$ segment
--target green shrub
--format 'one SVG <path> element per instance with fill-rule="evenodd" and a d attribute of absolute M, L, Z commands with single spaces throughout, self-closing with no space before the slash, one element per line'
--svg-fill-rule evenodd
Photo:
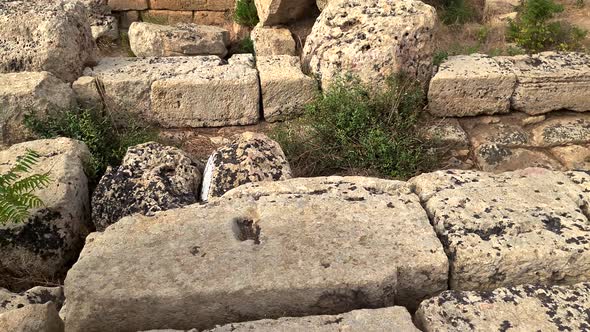
<path fill-rule="evenodd" d="M 538 52 L 551 49 L 566 50 L 576 50 L 582 48 L 582 42 L 587 32 L 562 22 L 549 21 L 556 15 L 564 10 L 562 5 L 556 3 L 552 0 L 526 0 L 521 7 L 516 20 L 509 22 L 507 34 L 507 39 L 514 42 L 528 52 Z"/>
<path fill-rule="evenodd" d="M 441 20 L 443 23 L 448 25 L 453 24 L 464 24 L 475 20 L 475 12 L 471 5 L 466 2 L 466 0 L 447 0 L 443 6 L 441 13 Z"/>
<path fill-rule="evenodd" d="M 245 26 L 254 27 L 259 21 L 259 19 L 254 1 L 255 0 L 237 0 L 236 4 L 234 16 L 234 21 L 239 24 Z"/>
<path fill-rule="evenodd" d="M 23 222 L 29 215 L 29 209 L 40 207 L 43 203 L 40 198 L 33 194 L 33 191 L 47 187 L 51 181 L 48 173 L 40 174 L 34 174 L 23 177 L 24 173 L 29 173 L 34 165 L 38 163 L 39 155 L 35 152 L 31 150 L 27 150 L 26 154 L 18 157 L 15 165 L 7 173 L 0 175 L 0 224 L 4 224 L 8 222 Z"/>
<path fill-rule="evenodd" d="M 438 66 L 448 59 L 449 54 L 448 52 L 443 50 L 438 50 L 440 51 L 436 51 L 433 56 L 433 65 Z"/>
<path fill-rule="evenodd" d="M 128 147 L 154 140 L 158 137 L 155 131 L 146 126 L 140 125 L 138 119 L 131 119 L 127 123 L 131 126 L 123 129 L 117 128 L 113 120 L 108 112 L 89 109 L 72 109 L 62 112 L 56 112 L 46 118 L 40 118 L 33 114 L 26 115 L 24 122 L 26 127 L 39 137 L 44 138 L 66 137 L 83 141 L 88 147 L 92 155 L 91 162 L 87 167 L 87 171 L 91 185 L 96 185 L 108 166 L 118 166 L 125 154 Z"/>
<path fill-rule="evenodd" d="M 428 148 L 419 138 L 417 131 L 418 116 L 424 107 L 425 101 L 423 92 L 419 84 L 400 76 L 389 78 L 385 92 L 374 92 L 354 78 L 348 78 L 339 80 L 307 107 L 306 113 L 299 119 L 282 125 L 273 133 L 273 137 L 281 144 L 297 176 L 311 176 L 328 175 L 337 172 L 354 173 L 360 170 L 365 174 L 396 178 L 406 178 L 430 167 L 434 159 Z"/>
<path fill-rule="evenodd" d="M 248 36 L 241 40 L 238 46 L 238 50 L 236 51 L 239 53 L 245 53 L 254 54 L 254 44 L 252 39 Z"/>

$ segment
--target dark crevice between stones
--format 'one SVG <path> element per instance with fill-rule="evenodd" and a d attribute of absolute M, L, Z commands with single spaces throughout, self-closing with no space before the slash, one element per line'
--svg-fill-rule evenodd
<path fill-rule="evenodd" d="M 429 220 L 429 222 L 435 234 L 439 240 L 447 257 L 448 263 L 448 270 L 447 285 L 446 290 L 451 290 L 452 264 L 454 253 L 450 252 L 450 249 L 448 237 L 444 234 L 438 234 L 434 226 L 434 217 L 428 210 L 426 206 L 427 200 L 423 200 L 417 192 L 415 185 L 411 185 L 410 190 L 413 194 L 417 196 L 420 204 L 422 208 L 425 212 Z"/>
<path fill-rule="evenodd" d="M 257 72 L 257 80 L 258 90 L 259 100 L 258 105 L 259 117 L 259 121 L 261 122 L 265 121 L 264 113 L 264 109 L 262 92 L 262 88 L 261 83 L 260 74 L 257 68 L 256 61 L 256 57 L 254 57 L 254 65 Z"/>
<path fill-rule="evenodd" d="M 258 226 L 254 220 L 246 218 L 235 218 L 233 222 L 234 226 L 234 232 L 238 240 L 243 242 L 244 241 L 252 240 L 256 245 L 260 245 L 260 234 L 261 230 L 260 226 Z"/>

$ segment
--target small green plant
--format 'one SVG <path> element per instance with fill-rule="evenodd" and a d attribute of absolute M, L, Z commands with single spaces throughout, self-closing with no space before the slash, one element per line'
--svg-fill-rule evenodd
<path fill-rule="evenodd" d="M 29 215 L 29 210 L 33 208 L 37 208 L 43 205 L 42 200 L 34 194 L 34 191 L 47 187 L 51 181 L 48 173 L 24 176 L 25 173 L 31 172 L 33 166 L 37 164 L 39 160 L 39 154 L 32 150 L 28 150 L 24 155 L 18 157 L 16 163 L 7 173 L 0 175 L 0 224 L 4 224 L 10 222 L 24 222 Z"/>
<path fill-rule="evenodd" d="M 237 0 L 234 15 L 234 21 L 241 25 L 252 27 L 256 26 L 258 24 L 259 20 L 256 7 L 254 1 L 255 0 Z"/>
<path fill-rule="evenodd" d="M 580 9 L 584 7 L 585 7 L 585 1 L 583 0 L 576 0 L 575 5 L 576 7 Z"/>
<path fill-rule="evenodd" d="M 327 91 L 308 106 L 305 114 L 299 119 L 281 126 L 272 135 L 282 146 L 297 176 L 309 176 L 328 175 L 337 172 L 354 172 L 360 170 L 366 174 L 397 178 L 406 178 L 430 167 L 434 159 L 427 146 L 420 140 L 417 129 L 419 115 L 425 104 L 424 95 L 420 85 L 415 81 L 407 79 L 403 75 L 389 78 L 384 92 L 375 92 L 354 78 L 349 77 L 336 81 Z"/>
<path fill-rule="evenodd" d="M 441 21 L 445 24 L 449 25 L 454 24 L 464 24 L 475 20 L 475 12 L 471 5 L 464 0 L 446 0 L 443 6 L 441 13 Z"/>
<path fill-rule="evenodd" d="M 449 55 L 447 51 L 441 50 L 437 51 L 436 51 L 433 56 L 433 65 L 438 66 L 448 59 Z"/>
<path fill-rule="evenodd" d="M 248 36 L 243 39 L 239 42 L 237 53 L 241 53 L 254 54 L 255 50 L 254 49 L 254 43 L 252 39 Z"/>
<path fill-rule="evenodd" d="M 130 126 L 122 130 L 118 128 L 108 112 L 91 109 L 72 109 L 62 112 L 56 112 L 48 117 L 40 118 L 33 114 L 26 115 L 24 120 L 25 126 L 38 136 L 43 138 L 67 137 L 82 141 L 87 145 L 92 155 L 91 162 L 87 167 L 87 171 L 91 184 L 95 185 L 103 174 L 108 166 L 118 166 L 125 154 L 128 147 L 157 139 L 157 133 L 146 126 L 140 125 L 138 119 L 131 119 L 127 122 Z"/>
<path fill-rule="evenodd" d="M 533 53 L 551 49 L 566 50 L 576 50 L 582 48 L 582 41 L 586 35 L 586 31 L 562 22 L 556 21 L 550 21 L 556 14 L 562 12 L 565 8 L 561 5 L 556 3 L 552 0 L 526 0 L 521 7 L 516 20 L 509 22 L 507 34 L 507 39 L 514 42 L 528 52 Z"/>

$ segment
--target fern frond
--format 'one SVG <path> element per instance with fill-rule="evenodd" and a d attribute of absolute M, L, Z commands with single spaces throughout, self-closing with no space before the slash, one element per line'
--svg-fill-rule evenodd
<path fill-rule="evenodd" d="M 25 178 L 20 179 L 12 184 L 12 189 L 15 193 L 20 194 L 29 193 L 41 189 L 46 188 L 50 184 L 51 180 L 48 173 L 43 174 L 34 174 Z"/>
<path fill-rule="evenodd" d="M 43 203 L 41 199 L 33 194 L 34 191 L 48 186 L 51 180 L 48 173 L 40 174 L 33 174 L 26 177 L 21 177 L 21 173 L 27 173 L 31 171 L 34 165 L 38 163 L 40 155 L 33 150 L 29 150 L 22 156 L 18 157 L 15 165 L 5 174 L 0 175 L 0 225 L 9 221 L 16 222 L 22 222 L 26 220 L 29 214 L 29 209 L 41 207 Z"/>

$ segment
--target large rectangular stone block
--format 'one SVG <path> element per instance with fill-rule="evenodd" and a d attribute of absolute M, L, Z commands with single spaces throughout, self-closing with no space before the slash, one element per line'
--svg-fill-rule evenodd
<path fill-rule="evenodd" d="M 493 58 L 485 55 L 475 54 L 477 55 L 462 55 L 450 57 L 447 61 L 441 64 L 439 70 L 430 82 L 428 94 L 428 109 L 431 114 L 442 117 L 446 116 L 455 117 L 470 116 L 484 114 L 506 113 L 510 111 L 510 99 L 513 93 L 516 82 L 516 76 L 511 71 L 501 67 Z"/>
<path fill-rule="evenodd" d="M 102 88 L 105 101 L 110 108 L 124 113 L 145 114 L 150 108 L 150 94 L 152 83 L 160 79 L 166 78 L 188 73 L 199 68 L 217 66 L 221 63 L 220 57 L 174 57 L 152 58 L 103 58 L 96 67 L 85 69 L 85 75 L 95 77 Z"/>
<path fill-rule="evenodd" d="M 411 180 L 426 209 L 450 259 L 450 288 L 461 290 L 489 290 L 499 287 L 530 283 L 553 284 L 569 284 L 590 280 L 590 222 L 588 218 L 588 201 L 584 199 L 584 188 L 571 180 L 566 174 L 539 168 L 530 168 L 524 170 L 494 175 L 475 171 L 441 171 L 421 175 Z"/>
<path fill-rule="evenodd" d="M 150 97 L 151 101 L 151 111 L 147 114 L 149 118 L 164 127 L 208 127 L 255 124 L 260 119 L 259 108 L 259 87 L 257 70 L 245 65 L 223 65 L 225 66 L 209 67 L 203 70 L 196 70 L 190 73 L 156 81 L 152 85 Z"/>
<path fill-rule="evenodd" d="M 319 92 L 317 83 L 314 79 L 303 74 L 300 67 L 299 57 L 284 55 L 282 56 L 258 56 L 256 64 L 259 72 L 264 116 L 265 120 L 271 122 L 292 118 L 303 113 L 306 105 L 312 101 Z"/>
<path fill-rule="evenodd" d="M 148 9 L 148 0 L 108 0 L 108 6 L 114 11 L 139 10 L 143 10 Z"/>
<path fill-rule="evenodd" d="M 269 318 L 341 313 L 359 308 L 390 306 L 397 303 L 415 308 L 420 301 L 447 288 L 448 261 L 418 199 L 402 182 L 363 178 L 330 177 L 250 184 L 234 189 L 219 199 L 208 203 L 159 213 L 152 217 L 134 216 L 124 218 L 101 233 L 93 233 L 89 238 L 79 260 L 69 272 L 65 282 L 66 306 L 66 331 L 137 331 L 153 329 L 207 329 L 219 324 Z"/>
<path fill-rule="evenodd" d="M 423 302 L 415 316 L 416 323 L 424 332 L 472 331 L 590 331 L 590 283 L 581 283 L 570 286 L 561 286 L 545 287 L 529 284 L 515 287 L 501 288 L 488 292 L 466 292 L 448 291 Z"/>
<path fill-rule="evenodd" d="M 506 67 L 510 69 L 516 74 L 517 84 L 512 100 L 512 107 L 516 110 L 522 111 L 532 115 L 544 113 L 551 111 L 564 109 L 581 112 L 590 111 L 590 55 L 582 53 L 566 53 L 547 52 L 539 54 L 508 57 L 504 58 Z"/>
<path fill-rule="evenodd" d="M 38 284 L 40 280 L 52 281 L 61 275 L 77 256 L 84 243 L 84 239 L 88 232 L 90 214 L 88 183 L 83 167 L 90 162 L 90 153 L 84 143 L 66 138 L 51 139 L 32 141 L 14 145 L 0 152 L 0 173 L 4 174 L 14 165 L 17 158 L 26 154 L 29 149 L 37 152 L 40 156 L 39 161 L 27 175 L 48 173 L 51 179 L 48 187 L 34 192 L 45 203 L 42 207 L 31 210 L 28 219 L 22 223 L 9 223 L 0 226 L 0 287 L 16 289 Z"/>
<path fill-rule="evenodd" d="M 205 10 L 207 4 L 207 0 L 150 0 L 150 8 L 153 9 L 181 10 Z"/>

